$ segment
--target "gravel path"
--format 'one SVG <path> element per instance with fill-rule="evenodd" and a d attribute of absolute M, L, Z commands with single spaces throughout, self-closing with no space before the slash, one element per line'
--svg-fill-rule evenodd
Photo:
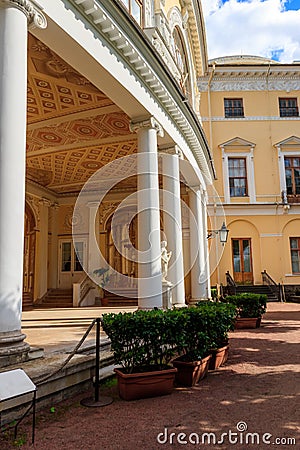
<path fill-rule="evenodd" d="M 187 448 L 240 449 L 300 448 L 299 423 L 299 388 L 300 384 L 299 367 L 299 336 L 300 304 L 280 304 L 270 303 L 260 329 L 232 332 L 230 338 L 230 355 L 226 366 L 210 374 L 195 388 L 176 388 L 173 394 L 163 397 L 127 402 L 120 400 L 115 385 L 101 387 L 100 395 L 111 395 L 114 400 L 111 405 L 100 408 L 88 408 L 80 405 L 80 399 L 87 397 L 86 393 L 59 404 L 37 413 L 36 441 L 34 447 L 30 443 L 31 422 L 29 421 L 20 429 L 19 439 L 23 449 L 54 450 L 146 450 Z M 0 450 L 16 448 L 2 435 L 0 442 Z M 296 444 L 289 443 L 288 439 L 296 439 Z M 224 441 L 221 446 L 222 432 Z M 203 433 L 214 433 L 209 436 Z"/>

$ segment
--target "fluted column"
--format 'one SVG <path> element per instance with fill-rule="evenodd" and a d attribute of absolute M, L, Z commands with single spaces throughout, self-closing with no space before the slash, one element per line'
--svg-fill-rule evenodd
<path fill-rule="evenodd" d="M 152 116 L 148 119 L 131 122 L 131 130 L 136 132 L 138 136 L 138 156 L 137 163 L 138 185 L 137 199 L 138 203 L 137 209 L 138 213 L 138 300 L 140 309 L 151 309 L 155 307 L 162 308 L 162 285 L 161 262 L 160 233 L 159 187 L 158 176 L 157 141 L 157 134 L 163 136 L 163 131 L 159 123 Z"/>
<path fill-rule="evenodd" d="M 206 260 L 207 250 L 204 248 L 207 246 L 203 208 L 201 186 L 189 190 L 190 223 L 190 245 L 191 267 L 191 303 L 208 298 L 208 283 L 206 269 Z"/>
<path fill-rule="evenodd" d="M 0 278 L 0 367 L 26 358 L 29 347 L 24 341 L 25 335 L 21 333 L 22 284 L 23 278 L 24 209 L 25 195 L 25 162 L 26 118 L 27 66 L 27 39 L 28 25 L 34 24 L 45 29 L 46 21 L 42 14 L 36 10 L 32 3 L 26 0 L 0 0 L 0 161 Z"/>
<path fill-rule="evenodd" d="M 184 275 L 183 252 L 182 231 L 181 205 L 180 192 L 180 182 L 179 159 L 182 158 L 182 153 L 177 145 L 160 148 L 160 154 L 162 158 L 163 188 L 163 197 L 164 231 L 167 237 L 168 251 L 172 251 L 167 278 L 173 284 L 172 293 L 172 304 L 178 306 L 185 306 L 185 300 Z"/>

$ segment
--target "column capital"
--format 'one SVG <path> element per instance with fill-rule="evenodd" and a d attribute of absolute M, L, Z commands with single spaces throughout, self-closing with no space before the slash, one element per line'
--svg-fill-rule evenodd
<path fill-rule="evenodd" d="M 35 3 L 28 0 L 0 0 L 0 7 L 14 7 L 18 9 L 24 13 L 27 18 L 29 26 L 32 28 L 38 28 L 45 29 L 47 26 L 47 21 L 45 16 L 38 7 Z"/>
<path fill-rule="evenodd" d="M 164 133 L 163 129 L 159 122 L 152 116 L 151 117 L 141 118 L 134 120 L 133 119 L 130 123 L 130 131 L 134 132 L 138 132 L 141 129 L 155 129 L 157 133 L 160 137 L 163 137 Z"/>
<path fill-rule="evenodd" d="M 180 158 L 178 159 L 183 159 L 183 153 L 179 146 L 176 144 L 165 144 L 167 145 L 160 146 L 158 150 L 159 154 L 163 154 L 163 153 L 171 155 L 177 156 Z"/>

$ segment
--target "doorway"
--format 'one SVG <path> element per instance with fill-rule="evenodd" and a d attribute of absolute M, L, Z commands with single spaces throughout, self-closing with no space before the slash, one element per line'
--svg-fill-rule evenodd
<path fill-rule="evenodd" d="M 247 238 L 241 238 L 237 239 L 232 239 L 232 246 L 233 268 L 233 275 L 234 279 L 237 284 L 253 284 L 252 258 L 251 243 L 251 239 Z"/>
<path fill-rule="evenodd" d="M 79 282 L 80 279 L 83 273 L 83 269 L 80 260 L 85 266 L 86 255 L 86 251 L 87 247 L 85 239 L 78 239 L 73 243 L 73 239 L 61 239 L 59 243 L 59 289 L 71 289 L 73 284 Z"/>

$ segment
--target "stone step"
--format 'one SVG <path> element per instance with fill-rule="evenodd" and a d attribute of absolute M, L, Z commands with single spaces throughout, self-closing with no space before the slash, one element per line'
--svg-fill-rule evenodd
<path fill-rule="evenodd" d="M 41 409 L 48 405 L 52 405 L 76 394 L 92 388 L 95 369 L 95 347 L 92 349 L 87 349 L 87 352 L 76 354 L 64 368 L 55 374 L 58 369 L 62 367 L 68 356 L 66 353 L 53 354 L 47 355 L 43 358 L 34 359 L 30 361 L 22 363 L 22 368 L 32 381 L 37 387 L 37 410 Z M 1 425 L 17 420 L 21 417 L 29 406 L 32 399 L 32 394 L 27 394 L 1 403 Z M 100 380 L 114 375 L 113 355 L 107 348 L 107 340 L 101 345 L 100 356 Z M 18 369 L 19 365 L 5 367 L 4 371 Z M 100 398 L 101 396 L 101 387 L 100 389 Z M 51 373 L 51 377 L 47 378 Z"/>

